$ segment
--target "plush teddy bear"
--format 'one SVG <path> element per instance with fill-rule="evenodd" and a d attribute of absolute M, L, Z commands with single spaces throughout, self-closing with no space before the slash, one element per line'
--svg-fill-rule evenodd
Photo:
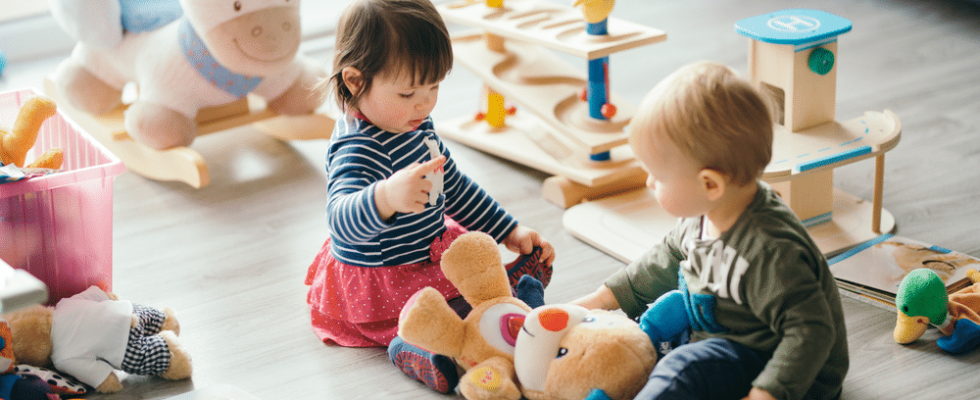
<path fill-rule="evenodd" d="M 150 2 L 136 0 L 50 0 L 53 15 L 65 31 L 78 41 L 72 55 L 59 65 L 53 77 L 54 84 L 74 108 L 99 116 L 120 107 L 124 85 L 135 81 L 139 97 L 125 110 L 125 127 L 128 134 L 149 147 L 159 149 L 190 145 L 197 135 L 196 115 L 201 108 L 229 104 L 252 93 L 266 100 L 271 111 L 286 115 L 308 115 L 323 103 L 312 87 L 327 74 L 311 60 L 298 54 L 301 39 L 300 0 L 179 0 L 179 9 L 174 11 L 177 0 Z M 155 19 L 151 12 L 163 13 L 162 17 Z"/>
<path fill-rule="evenodd" d="M 496 241 L 487 234 L 480 232 L 469 232 L 458 237 L 442 255 L 441 270 L 473 308 L 464 320 L 460 318 L 436 289 L 423 288 L 406 303 L 399 318 L 399 336 L 406 342 L 435 353 L 452 357 L 467 372 L 460 378 L 459 389 L 467 399 L 520 399 L 521 393 L 514 379 L 513 356 L 517 335 L 525 316 L 532 308 L 513 296 Z"/>
<path fill-rule="evenodd" d="M 19 167 L 25 167 L 25 163 L 28 152 L 34 145 L 43 122 L 57 112 L 57 106 L 53 100 L 43 95 L 37 95 L 27 99 L 21 107 L 12 128 L 7 131 L 0 126 L 0 165 L 15 165 Z M 60 168 L 63 160 L 63 152 L 59 149 L 49 149 L 27 166 L 29 168 L 41 168 L 56 169 Z"/>
<path fill-rule="evenodd" d="M 611 399 L 630 399 L 641 389 L 656 361 L 656 354 L 648 336 L 636 323 L 621 315 L 569 305 L 541 306 L 532 310 L 523 302 L 512 296 L 497 244 L 490 236 L 480 232 L 469 232 L 457 238 L 444 253 L 441 264 L 443 272 L 473 308 L 465 319 L 460 319 L 438 292 L 430 288 L 422 289 L 403 308 L 399 323 L 399 334 L 406 342 L 435 353 L 451 357 L 467 372 L 460 379 L 459 390 L 469 400 L 505 399 L 516 400 L 524 396 L 533 400 L 556 399 L 583 399 L 591 393 Z"/>
<path fill-rule="evenodd" d="M 36 305 L 4 315 L 12 331 L 14 356 L 18 362 L 40 367 L 51 367 L 71 376 L 103 393 L 115 393 L 123 388 L 114 371 L 118 369 L 131 374 L 156 375 L 169 380 L 185 379 L 191 376 L 192 369 L 190 356 L 178 340 L 179 326 L 175 313 L 169 308 L 160 309 L 134 304 L 93 286 L 80 293 L 61 300 L 53 307 Z"/>

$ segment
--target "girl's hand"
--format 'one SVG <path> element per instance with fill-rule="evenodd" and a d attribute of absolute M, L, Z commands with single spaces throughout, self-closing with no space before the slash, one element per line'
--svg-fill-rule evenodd
<path fill-rule="evenodd" d="M 750 391 L 748 395 L 741 400 L 775 400 L 775 398 L 768 392 L 766 390 L 755 387 L 753 387 Z"/>
<path fill-rule="evenodd" d="M 524 255 L 532 253 L 534 247 L 541 247 L 542 251 L 541 258 L 546 265 L 551 265 L 555 257 L 555 252 L 553 247 L 548 241 L 544 239 L 533 229 L 518 226 L 501 242 L 511 251 Z"/>
<path fill-rule="evenodd" d="M 432 188 L 432 183 L 423 177 L 441 168 L 446 159 L 443 155 L 423 163 L 411 165 L 396 172 L 391 176 L 380 183 L 375 190 L 375 200 L 381 220 L 387 220 L 397 213 L 418 213 L 423 212 L 429 199 L 427 194 Z"/>

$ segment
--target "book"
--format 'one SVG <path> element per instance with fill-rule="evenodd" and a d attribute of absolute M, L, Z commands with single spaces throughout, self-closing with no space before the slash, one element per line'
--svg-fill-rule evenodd
<path fill-rule="evenodd" d="M 946 284 L 948 294 L 972 285 L 972 281 L 967 276 L 967 270 L 972 269 L 980 269 L 980 259 L 961 253 L 919 241 L 891 234 L 884 234 L 858 245 L 828 260 L 831 272 L 837 280 L 840 287 L 878 301 L 894 306 L 894 300 L 900 284 L 905 276 L 911 271 L 918 268 L 928 268 L 934 270 Z"/>

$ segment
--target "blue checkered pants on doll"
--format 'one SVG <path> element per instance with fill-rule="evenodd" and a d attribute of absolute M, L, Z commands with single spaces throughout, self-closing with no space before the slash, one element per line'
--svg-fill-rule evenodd
<path fill-rule="evenodd" d="M 169 348 L 163 338 L 155 335 L 161 331 L 165 316 L 162 311 L 154 308 L 133 304 L 133 313 L 138 317 L 139 323 L 130 330 L 128 344 L 121 368 L 126 373 L 141 375 L 159 375 L 168 370 L 171 356 Z"/>

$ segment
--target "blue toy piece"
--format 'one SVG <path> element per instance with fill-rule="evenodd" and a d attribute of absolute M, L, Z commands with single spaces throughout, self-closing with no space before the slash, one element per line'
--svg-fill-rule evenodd
<path fill-rule="evenodd" d="M 5 54 L 1 49 L 0 51 L 0 75 L 2 75 L 2 74 L 7 62 L 7 58 Z"/>
<path fill-rule="evenodd" d="M 608 102 L 608 88 L 609 84 L 608 77 L 608 69 L 609 57 L 605 56 L 588 61 L 588 75 L 587 98 L 589 105 L 589 109 L 590 117 L 601 120 L 609 119 L 603 114 L 602 109 Z"/>
<path fill-rule="evenodd" d="M 612 400 L 603 390 L 599 389 L 592 389 L 588 395 L 584 400 Z"/>
<path fill-rule="evenodd" d="M 586 89 L 586 100 L 589 106 L 589 116 L 598 120 L 608 120 L 614 116 L 616 108 L 609 102 L 609 56 L 588 60 L 588 83 Z M 608 35 L 607 23 L 609 19 L 605 19 L 596 23 L 586 22 L 586 32 L 590 35 Z M 590 155 L 591 161 L 607 161 L 611 159 L 611 155 L 608 151 Z"/>
<path fill-rule="evenodd" d="M 976 348 L 980 343 L 980 325 L 971 320 L 965 319 L 960 319 L 956 321 L 954 330 L 951 335 L 938 338 L 937 343 L 938 347 L 952 354 L 963 354 Z"/>
<path fill-rule="evenodd" d="M 823 44 L 821 42 L 833 40 L 838 36 L 851 30 L 852 26 L 851 21 L 842 17 L 822 11 L 803 9 L 789 9 L 747 18 L 736 22 L 735 27 L 736 32 L 752 39 L 768 43 L 792 45 L 796 46 L 809 45 L 799 50 Z"/>

